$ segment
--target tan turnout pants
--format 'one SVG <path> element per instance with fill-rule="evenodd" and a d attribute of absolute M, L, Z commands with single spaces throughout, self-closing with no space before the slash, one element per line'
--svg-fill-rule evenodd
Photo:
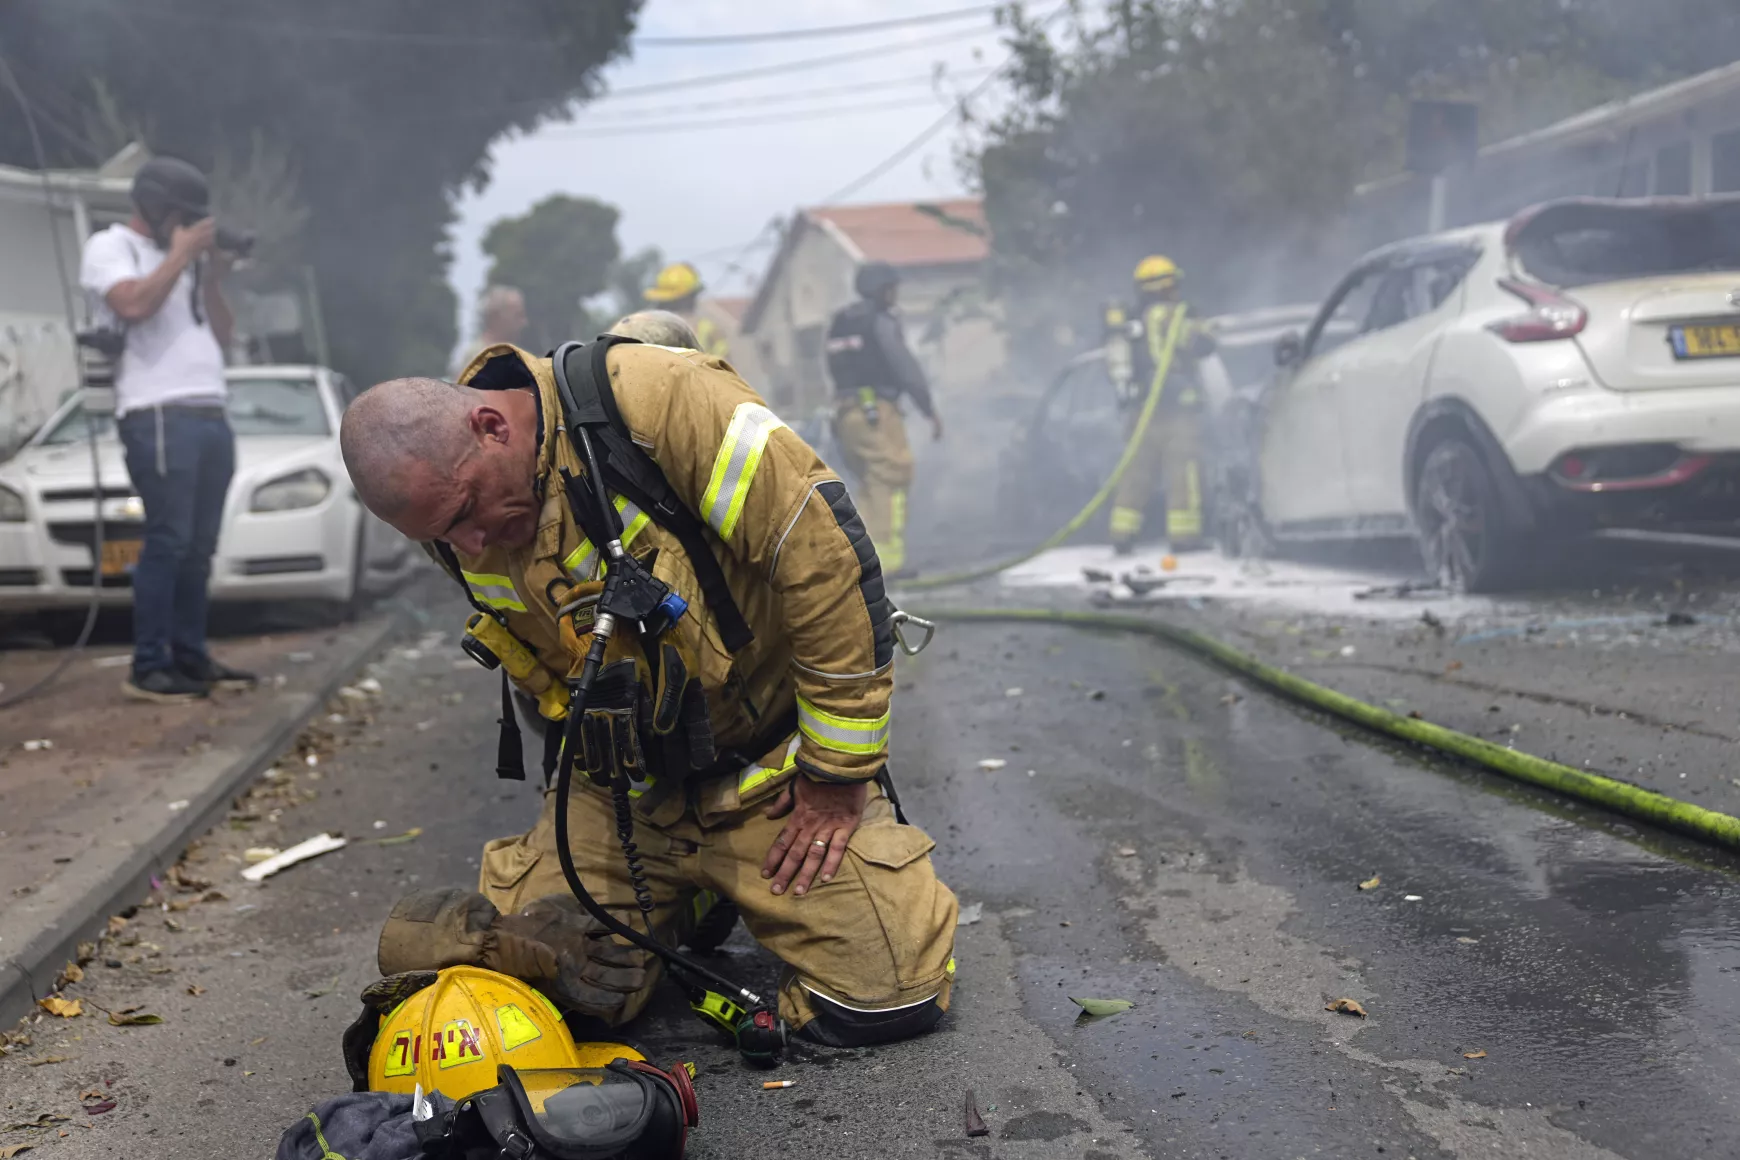
<path fill-rule="evenodd" d="M 768 784 L 747 804 L 736 799 L 708 802 L 705 788 L 684 805 L 678 818 L 660 826 L 636 816 L 636 839 L 655 904 L 652 921 L 662 935 L 686 928 L 699 894 L 707 890 L 734 901 L 750 934 L 788 966 L 780 983 L 779 1013 L 795 1031 L 815 1017 L 811 991 L 859 1011 L 893 1009 L 932 998 L 946 1010 L 954 971 L 953 948 L 958 907 L 954 894 L 936 878 L 929 855 L 934 843 L 920 828 L 896 823 L 890 803 L 873 784 L 863 820 L 833 881 L 814 883 L 805 895 L 774 895 L 760 873 L 764 857 L 785 822 L 763 816 L 774 786 Z M 513 913 L 538 897 L 569 894 L 556 853 L 553 790 L 547 790 L 539 820 L 526 835 L 487 842 L 481 859 L 479 890 L 504 913 Z M 577 777 L 570 801 L 570 837 L 578 872 L 593 895 L 623 922 L 641 925 L 616 832 L 610 794 Z M 622 1023 L 644 1009 L 661 972 L 653 969 L 647 987 L 626 1002 Z"/>
<path fill-rule="evenodd" d="M 907 497 L 914 475 L 914 463 L 902 415 L 897 404 L 885 399 L 877 399 L 877 421 L 872 425 L 863 405 L 854 397 L 842 401 L 836 413 L 836 434 L 846 469 L 854 478 L 851 491 L 856 507 L 875 546 L 884 572 L 896 572 L 905 566 L 905 530 L 907 519 Z"/>
<path fill-rule="evenodd" d="M 1195 409 L 1156 412 L 1144 437 L 1143 444 L 1114 492 L 1110 521 L 1111 538 L 1115 545 L 1132 545 L 1141 533 L 1157 480 L 1165 492 L 1167 539 L 1174 550 L 1199 546 L 1203 533 L 1202 475 L 1200 462 L 1201 414 Z"/>

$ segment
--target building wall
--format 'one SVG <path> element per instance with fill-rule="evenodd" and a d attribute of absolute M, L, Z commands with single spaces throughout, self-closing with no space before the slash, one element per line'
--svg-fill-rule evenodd
<path fill-rule="evenodd" d="M 745 337 L 755 354 L 770 402 L 791 414 L 801 416 L 832 407 L 832 388 L 826 374 L 823 341 L 832 314 L 855 298 L 852 282 L 858 263 L 829 230 L 808 226 L 773 273 L 767 304 L 754 333 Z M 1005 350 L 994 310 L 988 306 L 978 267 L 949 266 L 904 269 L 899 308 L 909 343 L 940 397 L 975 394 L 998 381 Z"/>

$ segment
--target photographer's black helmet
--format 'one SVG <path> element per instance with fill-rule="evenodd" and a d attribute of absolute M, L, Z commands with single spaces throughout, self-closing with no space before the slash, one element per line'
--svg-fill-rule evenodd
<path fill-rule="evenodd" d="M 854 285 L 856 291 L 862 298 L 875 299 L 900 283 L 900 275 L 894 266 L 884 261 L 872 261 L 859 266 L 855 274 Z"/>
<path fill-rule="evenodd" d="M 146 161 L 134 176 L 131 192 L 132 200 L 146 223 L 158 229 L 171 211 L 180 211 L 194 221 L 210 215 L 210 194 L 207 179 L 197 167 L 178 158 L 159 156 Z"/>

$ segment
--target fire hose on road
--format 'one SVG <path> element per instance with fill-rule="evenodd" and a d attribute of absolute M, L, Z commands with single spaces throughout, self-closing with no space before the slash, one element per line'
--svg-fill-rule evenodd
<path fill-rule="evenodd" d="M 1418 718 L 1399 715 L 1311 681 L 1260 660 L 1217 639 L 1162 620 L 1115 613 L 1037 609 L 970 609 L 930 609 L 913 614 L 938 622 L 1010 624 L 1053 624 L 1082 629 L 1136 633 L 1153 637 L 1207 659 L 1293 701 L 1370 729 L 1584 803 L 1730 850 L 1740 851 L 1740 819 L 1608 776 L 1584 770 L 1521 752 Z"/>

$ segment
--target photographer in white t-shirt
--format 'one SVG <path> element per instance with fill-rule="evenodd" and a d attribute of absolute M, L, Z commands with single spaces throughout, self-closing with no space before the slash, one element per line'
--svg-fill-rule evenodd
<path fill-rule="evenodd" d="M 220 288 L 233 258 L 217 244 L 221 233 L 210 215 L 208 182 L 196 167 L 174 158 L 157 157 L 142 165 L 132 186 L 133 216 L 90 237 L 83 253 L 80 282 L 94 300 L 100 320 L 124 331 L 124 346 L 116 368 L 117 421 L 129 475 L 146 511 L 143 544 L 132 576 L 135 645 L 132 668 L 122 690 L 132 698 L 178 703 L 206 696 L 213 686 L 246 687 L 256 678 L 213 660 L 206 648 L 207 585 L 234 463 L 234 442 L 225 411 L 224 349 L 233 332 L 233 316 Z"/>

